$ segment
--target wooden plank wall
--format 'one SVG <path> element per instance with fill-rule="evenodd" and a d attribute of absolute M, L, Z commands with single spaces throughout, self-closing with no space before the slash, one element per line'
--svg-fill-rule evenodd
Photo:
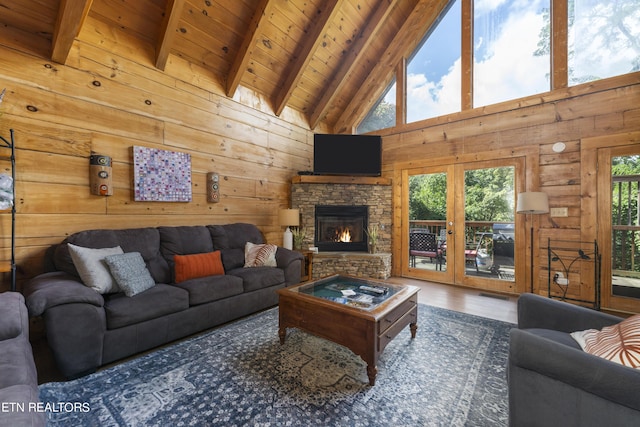
<path fill-rule="evenodd" d="M 541 215 L 534 219 L 535 240 L 535 291 L 547 295 L 547 238 L 578 241 L 585 236 L 585 229 L 595 230 L 596 217 L 581 211 L 584 200 L 597 197 L 596 188 L 581 189 L 582 177 L 596 172 L 581 165 L 581 140 L 585 138 L 625 133 L 640 130 L 640 73 L 633 73 L 515 101 L 508 102 L 402 126 L 383 133 L 383 160 L 385 176 L 394 178 L 394 233 L 393 237 L 394 259 L 400 259 L 401 223 L 404 217 L 401 207 L 402 188 L 400 178 L 402 170 L 424 166 L 461 163 L 519 156 L 526 156 L 526 189 L 548 192 L 551 207 L 568 207 L 568 217 L 551 219 L 549 215 Z M 568 296 L 576 298 L 593 298 L 593 280 L 583 277 L 583 286 L 570 287 Z M 552 147 L 555 142 L 565 142 L 566 150 L 561 153 L 553 152 Z M 517 242 L 517 250 L 529 253 L 524 241 Z M 400 275 L 400 265 L 395 261 L 393 275 Z M 580 283 L 580 277 L 574 277 L 572 283 Z M 530 267 L 527 256 L 527 272 Z"/>
<path fill-rule="evenodd" d="M 18 284 L 42 271 L 42 260 L 45 248 L 76 231 L 98 228 L 124 228 L 165 225 L 222 224 L 236 222 L 249 222 L 258 225 L 271 243 L 281 243 L 281 230 L 277 223 L 277 209 L 290 206 L 290 180 L 298 171 L 311 169 L 313 135 L 303 117 L 288 109 L 279 117 L 273 115 L 263 98 L 241 87 L 232 100 L 226 97 L 216 78 L 207 79 L 207 73 L 171 56 L 172 75 L 76 40 L 67 67 L 0 46 L 0 89 L 6 87 L 8 91 L 0 108 L 0 133 L 8 139 L 10 127 L 15 130 L 17 174 L 17 244 Z M 134 202 L 132 192 L 132 149 L 134 145 L 191 153 L 192 162 L 193 202 L 187 203 Z M 92 152 L 112 156 L 114 193 L 111 197 L 94 196 L 89 193 L 89 157 Z M 215 204 L 206 202 L 206 172 L 220 173 L 221 202 Z M 0 222 L 2 241 L 1 259 L 9 259 L 10 215 L 1 215 Z M 0 290 L 8 289 L 9 277 L 4 277 Z M 2 170 L 9 170 L 4 162 Z"/>

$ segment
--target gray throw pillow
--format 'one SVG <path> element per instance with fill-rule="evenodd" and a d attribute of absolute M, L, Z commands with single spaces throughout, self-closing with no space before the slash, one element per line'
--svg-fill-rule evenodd
<path fill-rule="evenodd" d="M 126 296 L 130 297 L 140 293 L 154 286 L 155 282 L 146 266 L 144 260 L 139 252 L 128 252 L 128 253 L 112 255 L 105 257 L 105 262 L 109 267 L 111 273 Z"/>

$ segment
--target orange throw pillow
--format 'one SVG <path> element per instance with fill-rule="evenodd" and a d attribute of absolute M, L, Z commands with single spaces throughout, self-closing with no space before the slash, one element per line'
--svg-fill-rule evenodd
<path fill-rule="evenodd" d="M 220 251 L 216 251 L 208 253 L 203 253 L 187 255 L 174 255 L 175 271 L 175 283 L 179 283 L 191 279 L 215 275 L 221 275 L 225 274 Z"/>

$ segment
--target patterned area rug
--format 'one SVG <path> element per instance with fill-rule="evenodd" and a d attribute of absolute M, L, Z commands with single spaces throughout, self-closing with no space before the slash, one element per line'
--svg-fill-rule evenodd
<path fill-rule="evenodd" d="M 348 349 L 294 329 L 289 329 L 285 345 L 279 344 L 277 308 L 260 313 L 171 346 L 74 381 L 44 384 L 39 388 L 42 401 L 55 409 L 47 413 L 50 426 L 386 426 L 506 426 L 508 408 L 506 374 L 509 329 L 515 325 L 436 308 L 420 304 L 417 336 L 413 341 L 407 327 L 386 348 L 379 361 L 375 387 L 369 386 L 365 363 Z"/>

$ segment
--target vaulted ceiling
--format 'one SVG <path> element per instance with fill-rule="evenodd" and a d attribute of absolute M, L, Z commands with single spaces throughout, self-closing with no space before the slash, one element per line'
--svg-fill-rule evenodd
<path fill-rule="evenodd" d="M 105 36 L 127 46 L 118 46 L 118 53 L 171 74 L 171 54 L 197 66 L 215 78 L 229 97 L 233 97 L 239 85 L 252 89 L 267 98 L 275 115 L 280 115 L 286 106 L 302 112 L 312 130 L 322 121 L 335 132 L 350 132 L 381 94 L 402 58 L 413 51 L 446 4 L 446 0 L 82 0 L 0 0 L 0 23 L 4 28 L 11 27 L 16 35 L 2 41 L 14 47 L 65 65 L 69 61 L 75 40 L 114 50 L 114 43 L 104 43 Z"/>

